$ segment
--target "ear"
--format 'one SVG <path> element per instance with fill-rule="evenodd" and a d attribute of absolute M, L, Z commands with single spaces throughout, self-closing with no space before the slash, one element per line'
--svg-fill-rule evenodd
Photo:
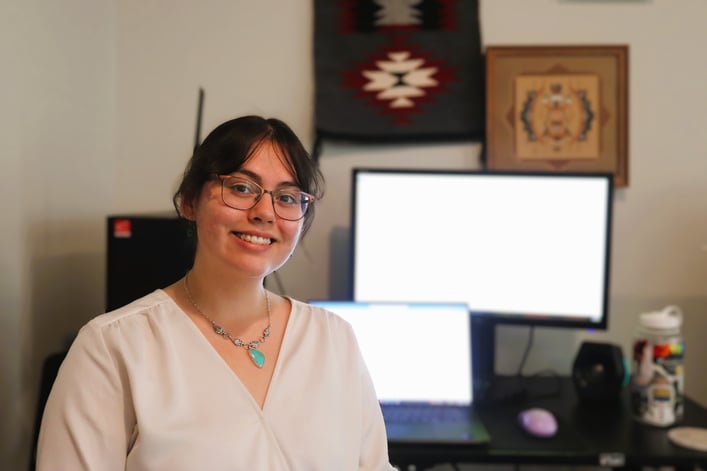
<path fill-rule="evenodd" d="M 179 209 L 180 213 L 186 220 L 191 221 L 195 221 L 195 214 L 194 207 L 193 203 L 182 198 L 179 202 Z"/>

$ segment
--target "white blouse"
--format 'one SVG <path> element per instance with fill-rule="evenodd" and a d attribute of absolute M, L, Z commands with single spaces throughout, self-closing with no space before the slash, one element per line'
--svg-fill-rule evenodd
<path fill-rule="evenodd" d="M 384 423 L 374 389 L 350 325 L 331 312 L 291 299 L 292 309 L 263 409 L 195 325 L 164 291 L 158 290 L 118 310 L 94 318 L 81 329 L 61 367 L 44 412 L 38 446 L 37 471 L 94 470 L 106 471 L 361 470 L 390 470 Z"/>

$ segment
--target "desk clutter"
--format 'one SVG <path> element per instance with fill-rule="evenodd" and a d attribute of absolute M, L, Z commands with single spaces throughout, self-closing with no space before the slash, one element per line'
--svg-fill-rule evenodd
<path fill-rule="evenodd" d="M 687 396 L 684 399 L 684 416 L 679 425 L 668 427 L 651 426 L 635 420 L 631 407 L 630 391 L 628 387 L 623 388 L 616 401 L 600 402 L 587 402 L 579 399 L 569 377 L 556 378 L 535 377 L 526 385 L 532 389 L 526 398 L 514 403 L 493 403 L 479 408 L 480 416 L 487 428 L 492 439 L 487 447 L 428 446 L 395 444 L 389 446 L 390 460 L 402 470 L 435 471 L 532 471 L 546 470 L 569 471 L 605 471 L 612 469 L 643 471 L 669 470 L 674 471 L 701 471 L 707 469 L 707 409 Z M 528 407 L 541 407 L 552 412 L 557 419 L 558 427 L 556 435 L 550 438 L 530 436 L 518 425 L 517 414 Z M 522 380 L 514 376 L 496 378 L 498 390 L 514 390 Z M 554 395 L 540 394 L 552 390 L 557 391 Z"/>
<path fill-rule="evenodd" d="M 680 308 L 676 306 L 668 306 L 660 310 L 640 314 L 631 352 L 629 356 L 631 364 L 627 363 L 620 346 L 609 343 L 584 341 L 581 345 L 573 363 L 572 377 L 579 399 L 585 401 L 609 401 L 618 399 L 622 388 L 628 384 L 630 389 L 631 409 L 636 421 L 653 426 L 666 427 L 678 423 L 684 415 L 684 375 L 683 360 L 685 352 L 685 345 L 680 331 L 683 317 Z"/>
<path fill-rule="evenodd" d="M 669 306 L 659 311 L 643 313 L 639 317 L 639 324 L 635 338 L 632 351 L 633 369 L 631 380 L 631 394 L 634 416 L 639 421 L 650 425 L 663 426 L 673 425 L 682 418 L 684 411 L 683 399 L 684 395 L 684 378 L 683 359 L 685 351 L 685 345 L 680 331 L 682 323 L 682 311 L 676 306 Z"/>

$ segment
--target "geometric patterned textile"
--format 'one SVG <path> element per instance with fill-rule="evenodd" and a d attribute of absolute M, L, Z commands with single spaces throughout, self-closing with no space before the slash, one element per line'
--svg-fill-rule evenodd
<path fill-rule="evenodd" d="M 484 106 L 484 61 L 481 51 L 478 0 L 314 0 L 315 129 L 318 140 L 326 138 L 384 142 L 463 140 L 482 140 L 484 136 L 485 113 Z"/>

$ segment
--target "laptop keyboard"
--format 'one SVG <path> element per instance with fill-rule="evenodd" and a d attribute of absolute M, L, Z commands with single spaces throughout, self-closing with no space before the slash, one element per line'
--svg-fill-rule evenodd
<path fill-rule="evenodd" d="M 468 420 L 469 414 L 468 409 L 464 407 L 444 406 L 414 405 L 396 405 L 394 406 L 383 406 L 382 409 L 386 422 L 390 424 L 413 424 L 418 423 L 422 424 L 439 423 L 448 423 L 463 422 Z"/>

